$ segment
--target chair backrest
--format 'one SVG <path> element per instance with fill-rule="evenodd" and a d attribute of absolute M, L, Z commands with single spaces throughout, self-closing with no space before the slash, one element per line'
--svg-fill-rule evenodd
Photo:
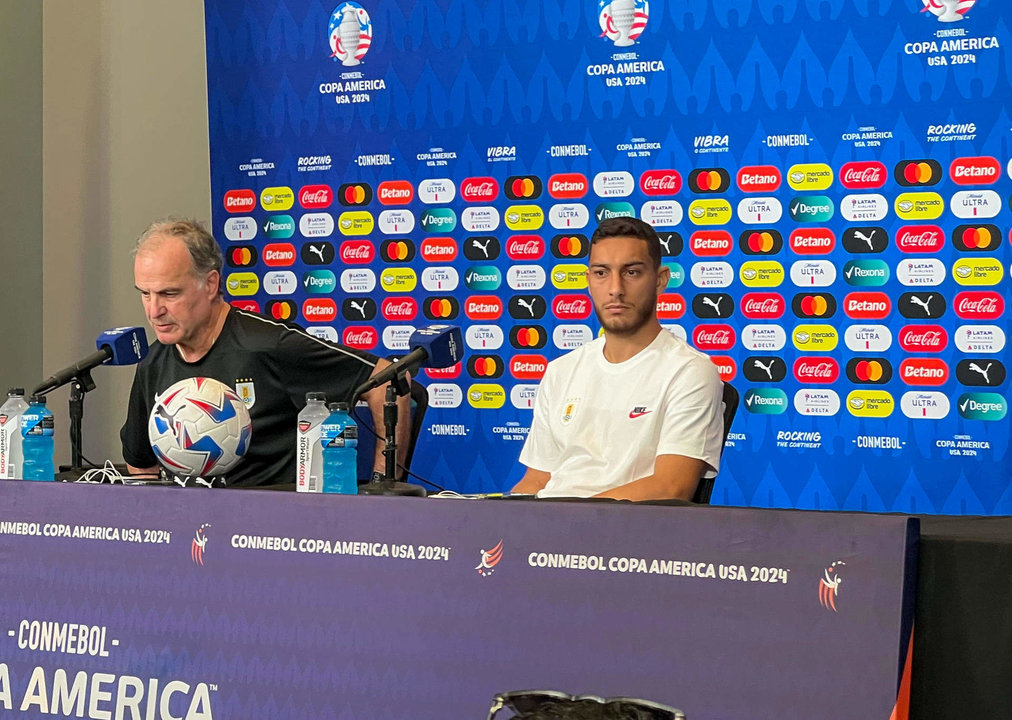
<path fill-rule="evenodd" d="M 367 409 L 357 408 L 356 419 L 360 427 L 357 464 L 359 484 L 370 481 L 373 470 L 375 446 L 377 441 L 371 414 Z M 427 388 L 414 380 L 410 381 L 411 413 L 411 426 L 407 447 L 405 451 L 403 467 L 409 469 L 415 448 L 423 423 L 428 404 Z M 406 472 L 399 467 L 396 480 L 406 481 Z"/>
<path fill-rule="evenodd" d="M 724 441 L 721 446 L 721 457 L 739 402 L 739 395 L 736 389 L 729 383 L 724 382 L 722 396 L 723 408 L 723 419 Z M 715 477 L 700 479 L 691 502 L 699 504 L 709 504 L 715 481 Z"/>

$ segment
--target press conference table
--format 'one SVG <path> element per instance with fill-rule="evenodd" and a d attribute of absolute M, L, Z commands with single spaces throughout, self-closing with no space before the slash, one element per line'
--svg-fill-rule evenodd
<path fill-rule="evenodd" d="M 606 696 L 633 695 L 681 707 L 692 720 L 774 717 L 889 717 L 904 656 L 903 589 L 916 553 L 918 520 L 898 516 L 706 507 L 646 507 L 624 504 L 325 497 L 270 492 L 2 482 L 0 496 L 0 691 L 7 679 L 15 705 L 26 698 L 30 673 L 43 673 L 55 698 L 57 673 L 85 672 L 96 687 L 100 710 L 116 711 L 118 686 L 144 688 L 138 711 L 165 700 L 170 716 L 196 718 L 208 703 L 217 718 L 387 717 L 482 718 L 493 693 L 538 687 Z M 921 518 L 920 527 L 911 718 L 1002 717 L 1012 705 L 1008 650 L 1011 646 L 1012 518 Z M 25 639 L 34 620 L 105 629 L 107 655 L 39 649 Z M 826 563 L 847 559 L 833 609 L 818 588 Z M 22 716 L 45 717 L 31 704 Z"/>

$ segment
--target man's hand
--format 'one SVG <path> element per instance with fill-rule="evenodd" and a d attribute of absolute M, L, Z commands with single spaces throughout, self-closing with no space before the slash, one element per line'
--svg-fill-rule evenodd
<path fill-rule="evenodd" d="M 157 465 L 146 468 L 138 468 L 131 465 L 127 464 L 128 473 L 131 475 L 159 475 L 159 468 Z"/>
<path fill-rule="evenodd" d="M 707 467 L 706 463 L 701 460 L 680 455 L 659 455 L 655 460 L 654 474 L 633 481 L 599 494 L 594 497 L 629 500 L 634 501 L 672 499 L 691 500 L 699 481 Z"/>
<path fill-rule="evenodd" d="M 547 472 L 538 470 L 532 468 L 528 468 L 523 478 L 513 487 L 511 492 L 515 494 L 535 494 L 545 487 L 551 478 L 551 474 Z"/>

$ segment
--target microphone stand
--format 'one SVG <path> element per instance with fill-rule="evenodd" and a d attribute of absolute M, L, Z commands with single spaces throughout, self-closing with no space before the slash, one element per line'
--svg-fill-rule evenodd
<path fill-rule="evenodd" d="M 366 484 L 359 486 L 358 491 L 359 495 L 414 496 L 425 497 L 426 493 L 423 487 L 409 483 L 397 481 L 397 455 L 396 430 L 398 419 L 397 397 L 409 395 L 410 390 L 403 373 L 399 373 L 387 386 L 383 415 L 384 419 L 385 441 L 383 452 L 385 463 L 384 477 L 380 480 L 375 479 Z"/>
<path fill-rule="evenodd" d="M 71 381 L 70 386 L 69 413 L 70 423 L 69 431 L 71 450 L 71 464 L 69 468 L 61 466 L 60 471 L 62 472 L 67 470 L 76 471 L 85 469 L 83 465 L 83 423 L 85 394 L 96 388 L 90 369 L 79 372 Z M 51 390 L 41 393 L 46 396 Z"/>

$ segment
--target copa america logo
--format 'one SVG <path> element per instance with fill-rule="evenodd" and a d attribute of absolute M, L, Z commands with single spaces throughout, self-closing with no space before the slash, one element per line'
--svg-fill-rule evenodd
<path fill-rule="evenodd" d="M 335 9 L 330 18 L 328 29 L 331 57 L 348 67 L 358 65 L 370 48 L 373 31 L 369 13 L 357 2 L 343 2 Z"/>
<path fill-rule="evenodd" d="M 601 37 L 606 37 L 613 42 L 616 47 L 627 47 L 633 45 L 635 41 L 643 32 L 649 19 L 649 3 L 645 0 L 599 0 L 599 22 L 602 32 Z"/>
<path fill-rule="evenodd" d="M 966 14 L 972 7 L 977 0 L 922 0 L 924 7 L 920 12 L 930 12 L 936 16 L 939 22 L 954 22 L 963 20 Z"/>

